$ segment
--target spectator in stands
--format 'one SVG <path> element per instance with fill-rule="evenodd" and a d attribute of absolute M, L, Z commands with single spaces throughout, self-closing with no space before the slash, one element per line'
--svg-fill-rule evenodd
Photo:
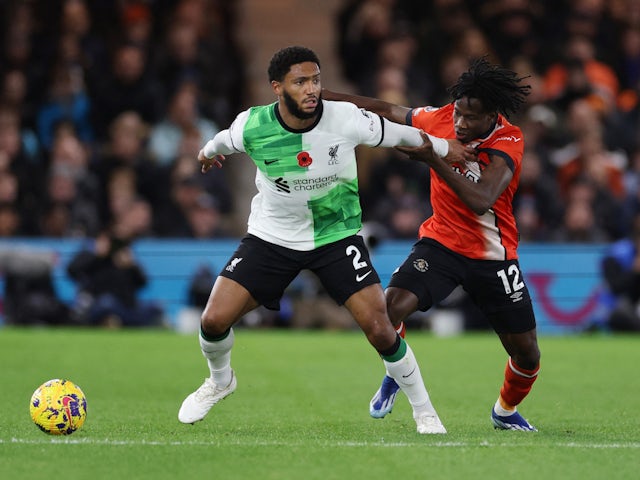
<path fill-rule="evenodd" d="M 560 225 L 563 212 L 558 198 L 560 197 L 555 179 L 546 173 L 540 156 L 534 151 L 527 148 L 523 155 L 522 167 L 519 187 L 514 196 L 513 207 L 520 235 L 522 241 L 543 241 L 547 239 L 553 230 Z"/>
<path fill-rule="evenodd" d="M 83 72 L 81 68 L 58 63 L 53 68 L 50 74 L 50 81 L 47 99 L 37 111 L 37 132 L 41 145 L 47 150 L 52 148 L 56 128 L 62 121 L 72 124 L 80 140 L 87 143 L 93 141 L 93 130 L 90 119 L 90 113 L 92 101 L 85 88 Z"/>
<path fill-rule="evenodd" d="M 142 197 L 136 197 L 131 199 L 113 220 L 111 224 L 111 228 L 117 238 L 129 239 L 132 241 L 139 238 L 151 237 L 155 234 L 152 229 L 153 224 L 152 209 L 150 203 Z"/>
<path fill-rule="evenodd" d="M 441 63 L 438 68 L 437 87 L 436 94 L 434 95 L 435 101 L 438 105 L 447 103 L 450 98 L 446 90 L 446 86 L 453 84 L 456 80 L 469 67 L 469 60 L 462 53 L 455 51 L 449 51 L 442 55 Z"/>
<path fill-rule="evenodd" d="M 92 165 L 92 169 L 99 179 L 104 196 L 101 200 L 101 214 L 104 222 L 110 217 L 109 211 L 108 200 L 105 196 L 108 192 L 108 185 L 114 172 L 123 168 L 128 169 L 135 175 L 134 182 L 134 196 L 142 196 L 154 205 L 158 206 L 165 202 L 168 195 L 168 172 L 156 163 L 146 147 L 149 134 L 149 127 L 137 112 L 131 111 L 126 111 L 119 114 L 110 125 L 108 141 L 102 144 L 102 148 L 98 152 L 96 160 Z"/>
<path fill-rule="evenodd" d="M 608 311 L 607 324 L 614 331 L 640 331 L 640 214 L 636 214 L 633 219 L 631 235 L 616 242 L 609 247 L 602 261 L 602 274 L 608 290 L 604 298 L 604 303 Z"/>
<path fill-rule="evenodd" d="M 421 164 L 410 162 L 398 157 L 397 153 L 388 158 L 387 162 L 374 169 L 372 175 L 370 188 L 366 192 L 367 201 L 369 205 L 365 210 L 366 214 L 365 219 L 379 222 L 384 228 L 385 232 L 383 236 L 379 234 L 379 239 L 390 238 L 396 238 L 415 239 L 416 233 L 422 221 L 432 213 L 428 200 L 428 196 L 429 176 L 428 170 Z"/>
<path fill-rule="evenodd" d="M 588 98 L 596 109 L 607 112 L 614 108 L 620 85 L 616 73 L 612 67 L 597 58 L 595 45 L 589 38 L 583 35 L 574 35 L 567 40 L 565 47 L 565 55 L 563 59 L 551 65 L 544 73 L 544 86 L 547 98 L 554 102 L 560 109 L 564 109 L 573 101 L 578 98 Z"/>
<path fill-rule="evenodd" d="M 416 102 L 422 103 L 434 93 L 435 86 L 432 80 L 433 76 L 429 66 L 418 57 L 418 46 L 415 36 L 404 28 L 398 27 L 394 34 L 380 44 L 377 57 L 375 78 L 377 74 L 385 69 L 395 69 L 403 73 L 405 80 L 405 93 L 408 103 Z M 378 96 L 380 92 L 379 85 L 377 89 L 368 89 Z"/>
<path fill-rule="evenodd" d="M 198 196 L 194 205 L 189 208 L 186 213 L 191 234 L 190 236 L 197 239 L 211 239 L 229 236 L 225 229 L 223 222 L 223 217 L 215 197 L 207 193 L 201 193 Z"/>
<path fill-rule="evenodd" d="M 595 208 L 599 191 L 593 181 L 580 176 L 571 185 L 568 192 L 562 223 L 550 236 L 550 241 L 570 243 L 603 243 L 611 240 L 612 236 L 599 224 Z"/>
<path fill-rule="evenodd" d="M 359 2 L 350 2 L 341 12 L 338 20 L 339 36 L 339 53 L 342 61 L 343 71 L 346 78 L 357 86 L 359 90 L 367 92 L 367 83 L 375 74 L 377 67 L 379 49 L 383 42 L 391 37 L 394 32 L 394 1 L 363 0 Z"/>
<path fill-rule="evenodd" d="M 620 35 L 620 51 L 617 62 L 616 69 L 620 76 L 621 88 L 633 90 L 637 89 L 640 84 L 640 28 L 637 26 L 630 26 L 626 25 L 623 29 Z"/>
<path fill-rule="evenodd" d="M 48 49 L 56 48 L 52 53 L 56 63 L 60 63 L 82 69 L 86 81 L 90 84 L 95 77 L 101 74 L 107 61 L 106 51 L 106 37 L 97 34 L 88 2 L 84 0 L 63 0 L 54 13 L 54 18 L 59 19 L 54 32 L 54 38 L 50 38 L 50 45 L 46 45 Z"/>
<path fill-rule="evenodd" d="M 64 123 L 59 125 L 56 131 L 51 151 L 45 189 L 46 201 L 41 203 L 41 225 L 46 224 L 45 218 L 47 214 L 51 213 L 51 204 L 67 210 L 67 217 L 69 222 L 65 229 L 66 235 L 83 237 L 96 235 L 101 225 L 98 209 L 98 196 L 99 184 L 96 178 L 89 169 L 89 153 L 86 147 L 79 140 L 72 126 Z"/>
<path fill-rule="evenodd" d="M 626 228 L 624 232 L 624 236 L 628 236 L 632 233 L 633 218 L 640 210 L 640 148 L 636 148 L 630 156 L 629 164 L 624 174 L 624 180 L 626 195 L 623 202 L 623 208 L 621 214 L 624 217 L 623 224 Z"/>
<path fill-rule="evenodd" d="M 132 43 L 126 43 L 117 46 L 113 53 L 111 68 L 101 78 L 97 79 L 91 93 L 91 97 L 93 101 L 93 121 L 99 140 L 105 139 L 108 134 L 109 124 L 121 113 L 125 111 L 136 111 L 146 123 L 153 124 L 160 120 L 164 110 L 163 91 L 158 78 L 154 76 L 149 64 L 147 53 L 143 47 Z"/>
<path fill-rule="evenodd" d="M 419 38 L 420 45 L 417 56 L 421 61 L 430 63 L 429 71 L 433 72 L 437 90 L 433 98 L 429 99 L 429 104 L 442 104 L 441 99 L 447 99 L 446 88 L 458 79 L 458 74 L 467 69 L 469 59 L 462 53 L 456 50 L 464 58 L 465 64 L 463 70 L 456 73 L 451 73 L 451 77 L 444 79 L 441 83 L 437 72 L 441 72 L 441 66 L 444 62 L 444 57 L 453 53 L 452 46 L 456 44 L 466 31 L 477 26 L 467 1 L 461 0 L 434 0 L 432 4 L 432 11 L 423 15 L 425 26 L 416 30 L 422 34 Z M 414 23 L 420 20 L 409 17 Z M 417 4 L 422 4 L 427 2 L 411 2 Z"/>
<path fill-rule="evenodd" d="M 602 0 L 571 0 L 568 4 L 568 8 L 562 17 L 562 27 L 559 39 L 561 43 L 566 43 L 572 36 L 581 36 L 589 40 L 593 45 L 597 46 L 597 54 L 607 63 L 611 62 L 613 53 L 616 49 L 618 39 L 617 34 L 620 24 L 614 19 L 612 14 L 616 3 L 626 4 L 625 10 L 630 13 L 634 9 L 629 7 L 635 0 L 619 2 Z"/>
<path fill-rule="evenodd" d="M 147 278 L 143 268 L 136 260 L 131 243 L 134 238 L 119 235 L 115 229 L 100 232 L 91 248 L 84 248 L 73 257 L 67 267 L 67 272 L 78 288 L 73 310 L 75 321 L 83 325 L 114 327 L 139 327 L 158 326 L 162 324 L 163 308 L 157 303 L 144 301 L 139 298 L 140 291 L 147 283 Z"/>
<path fill-rule="evenodd" d="M 193 234 L 188 219 L 188 213 L 190 209 L 194 207 L 199 196 L 206 194 L 197 176 L 179 176 L 173 175 L 170 186 L 170 197 L 164 204 L 157 207 L 154 222 L 154 229 L 160 237 L 166 237 L 190 238 Z"/>
<path fill-rule="evenodd" d="M 40 46 L 35 39 L 38 22 L 34 15 L 37 10 L 31 2 L 1 2 L 0 9 L 2 14 L 2 30 L 0 56 L 0 68 L 5 71 L 16 70 L 23 72 L 27 80 L 28 89 L 30 93 L 29 97 L 37 101 L 43 100 L 40 93 L 45 75 L 46 64 L 40 56 Z"/>
<path fill-rule="evenodd" d="M 220 130 L 215 123 L 201 114 L 199 102 L 199 90 L 195 82 L 183 82 L 177 89 L 169 101 L 167 116 L 152 128 L 149 141 L 149 149 L 155 160 L 161 165 L 167 167 L 177 158 L 179 154 L 193 156 L 197 155 L 200 145 L 208 138 L 212 138 Z M 180 146 L 191 145 L 193 150 L 180 150 Z"/>
<path fill-rule="evenodd" d="M 36 106 L 33 98 L 30 98 L 29 86 L 27 77 L 24 71 L 19 69 L 10 69 L 5 71 L 0 82 L 0 104 L 19 113 L 20 121 L 23 130 L 23 135 L 27 133 L 30 136 L 24 138 L 25 142 L 25 147 L 31 147 L 27 150 L 33 157 L 39 151 L 39 145 L 33 131 L 35 123 Z"/>
<path fill-rule="evenodd" d="M 21 234 L 22 219 L 14 203 L 0 203 L 0 238 L 9 238 L 17 236 Z M 0 177 L 0 183 L 2 180 Z"/>
<path fill-rule="evenodd" d="M 169 190 L 170 194 L 168 201 L 158 207 L 154 225 L 156 232 L 162 236 L 194 238 L 210 238 L 227 234 L 225 226 L 227 222 L 226 216 L 231 210 L 232 201 L 224 169 L 209 172 L 206 176 L 202 175 L 192 157 L 180 156 L 174 165 L 171 173 Z M 205 223 L 199 226 L 195 225 L 198 215 L 205 216 Z"/>
<path fill-rule="evenodd" d="M 594 129 L 584 131 L 578 139 L 573 144 L 575 148 L 574 155 L 566 158 L 566 163 L 557 166 L 557 180 L 561 195 L 566 199 L 570 198 L 577 187 L 583 190 L 586 186 L 593 191 L 593 199 L 590 203 L 594 211 L 595 220 L 599 227 L 605 230 L 608 236 L 612 239 L 620 238 L 624 231 L 621 221 L 624 216 L 620 214 L 625 197 L 624 173 L 627 162 L 625 152 L 616 152 L 606 149 L 603 143 L 601 125 L 596 125 Z"/>
<path fill-rule="evenodd" d="M 232 14 L 233 2 L 202 2 L 198 0 L 179 0 L 172 12 L 158 61 L 158 74 L 165 86 L 165 96 L 170 97 L 181 84 L 187 80 L 196 83 L 200 89 L 202 114 L 220 124 L 226 124 L 233 120 L 235 109 L 240 106 L 241 87 L 244 74 L 242 64 L 239 60 L 241 56 L 230 39 L 233 35 L 229 30 L 233 22 Z"/>
<path fill-rule="evenodd" d="M 479 20 L 482 25 L 491 25 L 491 28 L 485 28 L 490 41 L 497 54 L 496 60 L 504 64 L 509 64 L 517 55 L 525 55 L 530 58 L 537 60 L 541 54 L 543 36 L 539 33 L 544 30 L 548 13 L 545 12 L 545 2 L 538 0 L 493 0 L 480 3 L 479 14 Z"/>
<path fill-rule="evenodd" d="M 459 53 L 469 60 L 484 57 L 491 59 L 495 62 L 499 61 L 498 57 L 495 53 L 493 48 L 484 32 L 478 27 L 467 28 L 465 31 L 460 34 L 457 40 L 451 49 Z"/>
<path fill-rule="evenodd" d="M 566 196 L 570 185 L 577 176 L 587 176 L 617 198 L 621 198 L 625 195 L 623 175 L 627 162 L 626 155 L 620 153 L 607 150 L 603 142 L 601 128 L 597 128 L 577 140 L 575 155 L 562 165 L 558 166 L 557 178 L 562 194 Z"/>
<path fill-rule="evenodd" d="M 104 219 L 105 225 L 113 222 L 126 213 L 132 203 L 139 197 L 139 193 L 137 189 L 137 173 L 130 167 L 124 166 L 112 170 L 108 176 L 105 188 L 106 198 L 106 206 L 107 210 Z"/>
<path fill-rule="evenodd" d="M 17 177 L 10 171 L 0 171 L 0 237 L 8 237 L 17 236 L 25 233 L 24 221 L 19 208 L 18 197 L 19 185 Z"/>
<path fill-rule="evenodd" d="M 41 210 L 37 219 L 38 234 L 43 237 L 58 238 L 62 239 L 75 236 L 79 236 L 73 226 L 71 213 L 68 207 L 62 203 L 52 203 L 47 205 Z"/>
<path fill-rule="evenodd" d="M 154 19 L 150 5 L 145 2 L 127 2 L 122 4 L 119 12 L 119 19 L 122 25 L 123 37 L 127 42 L 143 46 L 147 49 L 147 54 L 152 54 L 153 49 Z"/>
<path fill-rule="evenodd" d="M 35 213 L 41 203 L 41 193 L 43 178 L 42 170 L 39 165 L 40 157 L 36 155 L 31 156 L 37 152 L 29 152 L 26 143 L 30 140 L 22 141 L 26 138 L 33 139 L 29 134 L 23 136 L 20 127 L 20 119 L 18 111 L 10 106 L 4 106 L 0 105 L 0 175 L 6 178 L 12 178 L 13 182 L 9 184 L 5 183 L 5 187 L 14 186 L 10 189 L 11 195 L 7 196 L 7 190 L 3 188 L 2 202 L 11 204 L 20 218 L 20 232 L 24 234 L 33 234 Z"/>

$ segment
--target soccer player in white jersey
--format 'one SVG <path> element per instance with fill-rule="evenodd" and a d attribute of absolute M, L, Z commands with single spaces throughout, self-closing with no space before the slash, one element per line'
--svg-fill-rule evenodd
<path fill-rule="evenodd" d="M 355 147 L 360 144 L 371 146 L 418 146 L 424 143 L 418 129 L 393 123 L 350 103 L 322 101 L 321 96 L 320 65 L 314 51 L 296 46 L 282 49 L 273 56 L 267 71 L 277 101 L 269 105 L 253 107 L 239 114 L 229 128 L 220 132 L 204 146 L 197 157 L 204 173 L 214 166 L 220 167 L 226 155 L 245 151 L 257 166 L 255 183 L 259 191 L 252 200 L 247 233 L 217 278 L 201 318 L 200 345 L 211 373 L 199 388 L 184 400 L 178 414 L 179 421 L 190 424 L 203 419 L 214 404 L 234 392 L 238 381 L 230 365 L 234 334 L 232 327 L 243 315 L 261 305 L 271 309 L 279 309 L 279 301 L 285 289 L 303 268 L 315 273 L 334 300 L 348 309 L 382 359 L 387 371 L 409 398 L 419 434 L 447 433 L 431 402 L 412 350 L 396 332 L 387 315 L 384 293 L 362 238 L 357 234 L 361 227 L 361 208 L 359 202 Z M 450 161 L 466 157 L 468 153 L 461 144 L 429 136 L 434 152 Z"/>

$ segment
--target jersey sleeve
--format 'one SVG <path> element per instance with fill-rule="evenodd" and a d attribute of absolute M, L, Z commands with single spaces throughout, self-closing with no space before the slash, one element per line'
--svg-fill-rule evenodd
<path fill-rule="evenodd" d="M 419 146 L 423 144 L 423 140 L 418 129 L 408 125 L 404 125 L 389 121 L 377 114 L 364 109 L 358 109 L 355 115 L 355 120 L 352 124 L 356 126 L 357 143 L 372 147 Z M 436 154 L 442 157 L 446 156 L 448 149 L 448 143 L 444 140 L 429 135 L 434 147 Z"/>
<path fill-rule="evenodd" d="M 353 122 L 346 122 L 345 128 L 349 129 L 348 124 L 355 126 L 355 139 L 358 144 L 374 147 L 382 146 L 385 147 L 391 147 L 400 145 L 415 146 L 421 145 L 422 141 L 419 131 L 415 128 L 390 122 L 379 115 L 370 111 L 356 107 L 353 112 Z"/>
<path fill-rule="evenodd" d="M 221 131 L 216 134 L 212 140 L 208 141 L 204 148 L 204 153 L 207 158 L 211 158 L 217 154 L 229 155 L 229 154 L 245 152 L 243 137 L 244 127 L 249 116 L 249 109 L 239 114 L 229 128 Z"/>
<path fill-rule="evenodd" d="M 429 127 L 431 127 L 435 121 L 436 114 L 440 111 L 440 107 L 424 106 L 413 109 L 407 113 L 406 124 L 423 130 L 429 132 Z"/>
<path fill-rule="evenodd" d="M 384 127 L 383 118 L 376 114 L 367 110 L 358 108 L 353 104 L 350 113 L 351 121 L 344 122 L 345 132 L 354 139 L 356 143 L 373 147 L 378 146 L 382 141 L 384 137 Z"/>

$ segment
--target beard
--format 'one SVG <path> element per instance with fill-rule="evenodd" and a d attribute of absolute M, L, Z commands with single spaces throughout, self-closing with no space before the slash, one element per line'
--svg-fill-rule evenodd
<path fill-rule="evenodd" d="M 282 97 L 283 96 L 286 106 L 290 113 L 297 118 L 302 120 L 306 120 L 312 118 L 317 114 L 319 103 L 316 107 L 312 112 L 305 112 L 300 109 L 294 99 L 283 89 Z M 321 98 L 319 98 L 320 103 Z"/>

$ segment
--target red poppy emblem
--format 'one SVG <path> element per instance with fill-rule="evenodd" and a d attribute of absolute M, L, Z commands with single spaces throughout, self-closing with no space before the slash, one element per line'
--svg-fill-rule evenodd
<path fill-rule="evenodd" d="M 310 156 L 308 152 L 300 152 L 297 156 L 298 163 L 300 167 L 306 167 L 310 166 L 312 162 L 312 158 Z"/>

